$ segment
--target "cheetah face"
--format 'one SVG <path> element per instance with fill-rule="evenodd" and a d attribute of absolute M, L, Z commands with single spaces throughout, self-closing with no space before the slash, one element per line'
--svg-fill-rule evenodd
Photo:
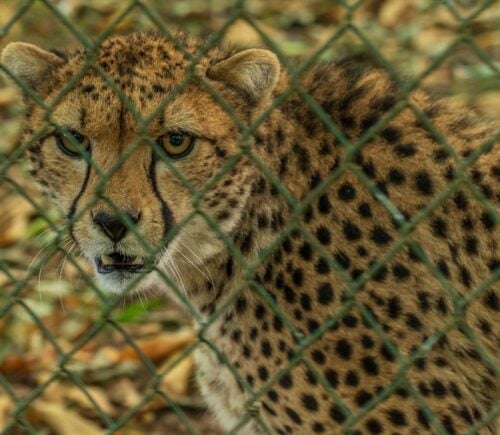
<path fill-rule="evenodd" d="M 29 149 L 33 175 L 69 221 L 71 235 L 84 255 L 93 265 L 98 282 L 107 290 L 123 293 L 133 280 L 135 289 L 145 289 L 152 285 L 154 276 L 164 272 L 175 281 L 175 269 L 182 261 L 197 266 L 225 249 L 220 233 L 230 234 L 237 227 L 256 177 L 255 170 L 245 158 L 233 160 L 240 150 L 240 133 L 233 118 L 215 100 L 206 87 L 206 82 L 232 106 L 240 120 L 249 123 L 262 108 L 278 79 L 279 65 L 274 55 L 264 50 L 248 50 L 232 55 L 216 48 L 197 63 L 197 79 L 186 80 L 191 62 L 163 38 L 137 34 L 107 40 L 100 48 L 95 63 L 108 76 L 112 83 L 93 68 L 87 69 L 74 87 L 58 97 L 70 79 L 81 71 L 85 61 L 85 53 L 78 50 L 63 57 L 24 43 L 10 44 L 3 52 L 2 63 L 34 89 L 53 110 L 49 116 L 28 98 L 24 140 L 28 141 L 41 130 L 41 138 Z M 187 49 L 194 53 L 198 50 L 197 42 L 185 41 Z M 232 169 L 220 175 L 231 162 Z"/>

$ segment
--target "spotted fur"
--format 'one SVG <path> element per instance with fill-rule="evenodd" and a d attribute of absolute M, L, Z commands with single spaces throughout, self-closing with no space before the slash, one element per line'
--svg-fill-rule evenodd
<path fill-rule="evenodd" d="M 195 214 L 165 247 L 161 238 L 193 211 L 192 193 L 144 141 L 95 193 L 100 178 L 97 168 L 61 155 L 49 134 L 30 149 L 34 176 L 67 216 L 80 216 L 71 230 L 83 253 L 91 259 L 97 250 L 109 249 L 109 242 L 91 222 L 90 213 L 110 207 L 102 197 L 106 196 L 122 210 L 136 210 L 143 214 L 136 228 L 150 246 L 161 248 L 159 266 L 186 295 L 204 320 L 219 311 L 218 320 L 203 330 L 203 337 L 230 361 L 242 378 L 238 380 L 210 345 L 200 343 L 196 352 L 201 392 L 225 429 L 231 429 L 251 409 L 276 433 L 341 434 L 343 424 L 380 396 L 382 401 L 361 416 L 352 429 L 355 434 L 402 433 L 432 433 L 431 424 L 438 424 L 451 434 L 460 433 L 487 417 L 498 398 L 499 301 L 498 296 L 498 216 L 492 212 L 500 200 L 500 151 L 492 128 L 472 117 L 452 110 L 418 90 L 412 93 L 408 101 L 430 120 L 460 158 L 475 157 L 466 174 L 474 188 L 455 184 L 458 162 L 409 107 L 403 109 L 352 156 L 298 92 L 294 91 L 256 128 L 250 150 L 210 187 L 198 203 L 203 215 Z M 187 158 L 171 163 L 198 192 L 239 152 L 241 135 L 237 122 L 212 97 L 205 84 L 216 90 L 233 109 L 241 123 L 250 124 L 289 86 L 287 73 L 282 71 L 272 94 L 258 97 L 210 74 L 210 69 L 234 54 L 222 48 L 210 49 L 195 68 L 198 77 L 177 89 L 187 75 L 191 64 L 171 42 L 150 33 L 108 39 L 97 52 L 95 63 L 106 72 L 142 116 L 147 116 L 174 92 L 177 97 L 141 131 L 141 123 L 93 68 L 88 70 L 57 106 L 51 118 L 92 138 L 90 156 L 100 170 L 107 172 L 136 137 L 144 133 L 154 138 L 168 129 L 185 129 L 198 137 L 195 150 Z M 398 87 L 382 70 L 348 61 L 312 67 L 303 74 L 299 84 L 352 143 L 363 137 L 399 100 Z M 49 102 L 82 66 L 86 53 L 80 50 L 68 53 L 33 86 Z M 39 129 L 46 114 L 28 99 L 25 126 L 26 139 Z M 254 268 L 251 274 L 206 220 L 219 226 L 230 242 Z M 394 218 L 361 179 L 378 188 L 400 213 L 400 220 Z M 139 283 L 140 288 L 162 287 L 173 296 L 169 285 L 160 282 L 152 272 Z M 125 238 L 121 249 L 143 253 L 143 246 L 132 233 Z M 466 305 L 453 302 L 452 292 L 467 300 L 483 283 L 488 288 Z M 257 168 L 253 158 L 258 158 L 281 184 L 280 189 Z M 202 42 L 182 36 L 181 41 L 190 53 L 198 53 Z M 260 434 L 259 425 L 251 420 L 238 433 Z M 308 205 L 299 210 L 282 195 L 282 190 Z M 405 230 L 406 240 L 387 262 L 370 269 L 398 246 Z M 442 201 L 425 217 L 420 213 L 442 195 Z M 283 231 L 286 235 L 273 250 L 265 250 Z M 494 420 L 478 433 L 496 433 Z M 404 221 L 416 218 L 419 223 L 408 232 Z M 490 147 L 475 158 L 479 146 L 490 139 Z M 259 391 L 266 384 L 266 388 L 253 404 L 250 391 Z M 489 200 L 490 208 L 484 207 L 477 197 Z M 265 252 L 266 257 L 259 265 L 254 262 Z M 462 318 L 455 326 L 448 326 L 454 318 Z M 414 355 L 421 344 L 427 351 Z M 454 192 L 442 194 L 452 184 Z"/>

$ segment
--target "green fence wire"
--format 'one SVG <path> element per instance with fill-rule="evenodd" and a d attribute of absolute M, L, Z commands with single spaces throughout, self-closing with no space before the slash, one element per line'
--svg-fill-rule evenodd
<path fill-rule="evenodd" d="M 0 258 L 0 272 L 6 275 L 10 283 L 8 293 L 1 296 L 0 321 L 16 307 L 23 309 L 51 344 L 58 356 L 57 366 L 47 378 L 21 398 L 13 389 L 7 377 L 0 372 L 0 389 L 16 404 L 6 426 L 0 427 L 1 433 L 10 433 L 19 428 L 30 434 L 39 433 L 26 416 L 29 406 L 52 384 L 64 377 L 72 381 L 89 400 L 107 433 L 116 433 L 149 402 L 159 396 L 173 409 L 189 433 L 197 433 L 181 406 L 160 388 L 161 379 L 201 343 L 207 345 L 229 369 L 248 395 L 247 414 L 229 433 L 235 434 L 252 420 L 265 433 L 275 433 L 257 413 L 259 399 L 283 376 L 296 365 L 303 364 L 314 374 L 324 389 L 347 417 L 341 428 L 347 433 L 374 408 L 399 388 L 404 387 L 418 404 L 436 432 L 442 434 L 448 433 L 442 423 L 433 415 L 421 393 L 407 380 L 406 373 L 413 363 L 423 356 L 444 336 L 459 325 L 487 366 L 498 376 L 500 370 L 473 334 L 461 321 L 468 306 L 500 277 L 500 269 L 495 270 L 488 280 L 462 298 L 421 249 L 410 240 L 411 231 L 459 188 L 466 188 L 493 216 L 498 216 L 486 197 L 466 176 L 466 169 L 499 140 L 499 131 L 465 158 L 461 158 L 427 116 L 409 100 L 409 95 L 461 45 L 467 45 L 495 76 L 500 77 L 499 67 L 470 35 L 470 23 L 494 6 L 495 0 L 477 1 L 469 14 L 465 15 L 453 0 L 443 0 L 440 5 L 451 13 L 457 23 L 456 38 L 434 58 L 429 67 L 410 80 L 403 77 L 374 45 L 366 31 L 356 25 L 355 13 L 365 4 L 364 0 L 327 2 L 343 8 L 346 16 L 321 47 L 299 64 L 291 64 L 279 47 L 247 10 L 249 1 L 239 0 L 234 3 L 227 18 L 217 31 L 212 33 L 195 55 L 189 53 L 148 3 L 142 0 L 130 0 L 102 32 L 90 39 L 61 10 L 55 2 L 47 0 L 31 0 L 20 3 L 15 12 L 0 29 L 0 36 L 5 37 L 23 16 L 29 15 L 34 4 L 43 5 L 86 49 L 86 60 L 81 70 L 71 78 L 57 98 L 48 105 L 18 77 L 1 64 L 0 69 L 22 89 L 46 114 L 45 124 L 27 141 L 8 153 L 0 153 L 0 183 L 8 185 L 28 201 L 56 235 L 55 241 L 40 259 L 35 262 L 22 279 L 16 278 L 7 263 Z M 119 215 L 119 210 L 112 201 L 101 194 L 107 181 L 123 164 L 140 144 L 147 143 L 186 187 L 192 196 L 194 211 L 167 234 L 163 242 L 167 243 L 175 237 L 179 230 L 196 216 L 202 216 L 224 243 L 234 259 L 245 269 L 245 281 L 235 293 L 207 319 L 203 319 L 185 294 L 170 277 L 160 269 L 156 269 L 200 326 L 196 341 L 187 346 L 166 370 L 159 371 L 137 345 L 127 329 L 113 318 L 113 312 L 122 299 L 105 294 L 86 273 L 72 253 L 62 243 L 71 227 L 95 202 L 87 205 L 62 225 L 14 179 L 8 175 L 8 169 L 22 158 L 28 148 L 32 146 L 52 127 L 62 129 L 51 117 L 52 111 L 91 68 L 97 72 L 139 124 L 137 136 L 109 171 L 103 171 L 85 150 L 80 151 L 90 167 L 100 176 L 95 201 L 103 200 Z M 455 159 L 457 166 L 455 179 L 408 221 L 390 200 L 353 161 L 358 151 L 404 109 L 410 109 L 430 133 Z M 353 35 L 398 84 L 400 99 L 379 121 L 354 142 L 350 142 L 341 129 L 300 84 L 301 75 L 347 33 Z M 382 257 L 356 279 L 352 278 L 307 230 L 300 226 L 301 217 L 311 204 L 341 175 L 347 171 L 352 172 L 385 208 L 399 226 L 399 238 Z M 404 357 L 376 319 L 355 297 L 362 286 L 405 246 L 411 246 L 418 257 L 441 284 L 454 303 L 454 312 L 440 331 L 429 337 L 408 357 Z M 147 134 L 147 126 L 194 80 L 202 83 L 240 129 L 240 152 L 229 158 L 220 172 L 211 179 L 203 189 L 197 191 Z M 298 201 L 252 151 L 251 143 L 257 127 L 294 92 L 298 94 L 347 151 L 341 164 L 314 188 L 302 201 Z M 101 43 L 116 30 L 124 19 L 140 12 L 150 20 L 150 27 L 157 29 L 183 53 L 190 64 L 188 75 L 151 115 L 144 117 L 93 59 Z M 210 49 L 220 42 L 227 31 L 237 20 L 242 20 L 259 35 L 265 45 L 276 54 L 290 75 L 290 86 L 274 100 L 252 125 L 246 125 L 208 82 L 196 74 L 196 65 Z M 255 276 L 255 271 L 296 230 L 349 286 L 344 305 L 312 334 L 304 335 L 284 313 Z M 359 311 L 363 318 L 383 340 L 390 354 L 399 364 L 399 376 L 354 413 L 344 404 L 336 391 L 309 360 L 304 352 L 354 307 Z M 249 262 L 211 217 L 198 208 L 201 199 L 244 158 L 249 159 L 282 196 L 292 211 L 290 219 L 271 244 L 263 248 L 255 261 Z M 256 292 L 298 341 L 288 365 L 272 375 L 259 389 L 253 389 L 225 354 L 205 336 L 207 330 L 221 314 L 249 287 Z M 60 251 L 79 271 L 86 283 L 100 299 L 102 308 L 99 319 L 74 344 L 70 350 L 64 350 L 42 320 L 23 299 L 22 293 L 28 282 L 40 272 L 46 260 Z M 88 391 L 82 378 L 68 367 L 71 358 L 98 334 L 110 326 L 136 351 L 151 377 L 148 387 L 141 400 L 118 418 L 112 419 Z M 161 248 L 154 249 L 145 241 L 127 216 L 122 216 L 124 223 L 153 258 Z M 498 416 L 500 408 L 499 403 L 467 432 L 476 433 Z M 132 290 L 144 276 L 139 275 L 129 283 L 128 290 Z"/>

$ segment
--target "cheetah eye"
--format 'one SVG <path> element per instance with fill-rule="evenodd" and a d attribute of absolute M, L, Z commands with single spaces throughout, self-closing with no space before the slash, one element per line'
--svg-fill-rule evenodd
<path fill-rule="evenodd" d="M 87 150 L 89 149 L 90 143 L 89 139 L 85 136 L 76 131 L 72 130 L 68 130 L 64 132 L 57 132 L 55 136 L 56 143 L 63 153 L 71 157 L 82 157 L 81 149 Z M 79 143 L 79 146 L 75 145 Z"/>
<path fill-rule="evenodd" d="M 181 131 L 171 132 L 159 137 L 157 140 L 158 145 L 160 145 L 171 158 L 177 159 L 183 157 L 187 155 L 192 151 L 195 140 L 195 137 Z"/>

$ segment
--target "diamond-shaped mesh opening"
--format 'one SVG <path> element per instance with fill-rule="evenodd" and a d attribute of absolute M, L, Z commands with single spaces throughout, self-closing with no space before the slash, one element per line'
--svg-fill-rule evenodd
<path fill-rule="evenodd" d="M 327 433 L 333 429 L 353 434 L 358 429 L 375 433 L 411 427 L 438 433 L 478 433 L 493 427 L 500 408 L 487 393 L 474 397 L 470 391 L 493 390 L 499 374 L 494 350 L 486 337 L 494 333 L 494 319 L 480 313 L 498 310 L 498 259 L 485 262 L 481 254 L 495 249 L 495 236 L 498 166 L 484 174 L 485 156 L 498 144 L 498 130 L 475 137 L 475 126 L 466 118 L 451 118 L 443 105 L 428 106 L 421 90 L 481 81 L 485 93 L 498 86 L 499 66 L 489 39 L 489 15 L 499 14 L 494 1 L 388 2 L 347 1 L 303 3 L 299 2 L 168 2 L 59 2 L 42 1 L 6 2 L 0 32 L 10 40 L 29 39 L 44 46 L 50 32 L 85 47 L 83 68 L 67 76 L 67 84 L 50 103 L 1 64 L 2 71 L 24 91 L 27 100 L 43 109 L 44 122 L 19 145 L 0 145 L 0 199 L 14 208 L 13 195 L 22 198 L 20 236 L 11 213 L 0 224 L 0 269 L 0 332 L 6 339 L 0 354 L 0 422 L 3 433 L 38 433 L 39 427 L 65 434 L 77 427 L 89 433 L 221 433 L 197 413 L 202 405 L 193 380 L 194 373 L 216 392 L 228 387 L 230 395 L 212 398 L 228 433 Z M 202 186 L 168 156 L 148 129 L 193 87 L 206 92 L 238 133 L 233 154 L 217 150 L 224 161 Z M 112 33 L 146 28 L 158 30 L 182 55 L 187 74 L 150 113 L 142 113 L 129 96 L 121 76 L 110 77 L 95 56 Z M 126 298 L 109 296 L 93 278 L 93 271 L 69 236 L 98 204 L 114 212 L 156 275 L 182 309 L 182 314 L 154 296 L 160 291 L 140 273 L 123 288 Z M 189 211 L 154 244 L 107 194 L 107 188 L 145 145 L 168 170 L 170 178 L 190 196 Z M 274 51 L 290 79 L 256 117 L 246 118 L 200 70 L 207 53 L 222 42 L 241 43 L 241 39 Z M 57 125 L 57 110 L 90 72 L 96 76 L 138 128 L 113 164 L 101 167 L 94 155 L 74 139 L 66 125 Z M 96 179 L 90 200 L 62 221 L 23 178 L 25 153 L 55 129 L 66 135 Z M 239 201 L 216 192 L 232 182 L 230 175 L 251 166 L 258 178 L 252 191 L 237 194 L 271 198 L 275 207 L 255 211 L 256 231 L 267 235 L 258 239 L 256 232 L 243 226 L 237 235 L 224 227 L 224 218 L 203 207 L 238 209 Z M 363 75 L 347 69 L 348 92 L 328 95 L 317 93 L 318 84 L 330 77 L 313 65 L 343 56 L 347 51 L 371 58 L 386 72 Z M 290 118 L 302 127 L 278 165 L 265 161 L 257 147 L 286 144 L 290 133 L 272 123 L 293 106 Z M 198 247 L 188 232 L 199 225 L 228 256 L 219 264 L 202 260 L 210 246 Z M 173 22 L 198 33 L 206 14 L 212 34 L 195 49 L 170 28 Z M 415 167 L 414 155 L 440 163 L 432 175 Z M 304 146 L 309 136 L 323 135 L 319 156 Z M 167 246 L 176 246 L 177 259 L 154 263 Z M 460 375 L 472 365 L 478 366 L 476 379 L 467 387 Z M 411 141 L 401 141 L 401 128 L 419 127 Z M 409 201 L 404 186 L 412 183 L 421 201 Z M 317 157 L 325 161 L 324 173 L 309 174 Z M 377 153 L 391 154 L 387 167 L 377 166 Z M 477 227 L 492 234 L 492 242 L 474 235 Z M 332 236 L 325 216 L 337 222 L 340 230 Z M 221 291 L 225 280 L 236 282 L 229 295 Z M 481 106 L 488 115 L 499 108 L 490 102 Z M 302 61 L 290 62 L 287 54 L 304 54 Z M 445 241 L 455 232 L 464 233 L 463 240 Z M 378 86 L 386 89 L 388 97 L 375 92 Z M 188 316 L 195 320 L 196 329 L 190 330 Z M 20 116 L 14 107 L 6 118 Z M 355 111 L 361 106 L 369 108 L 361 115 Z M 427 140 L 433 148 L 417 147 Z M 265 127 L 276 137 L 264 137 Z M 340 207 L 355 200 L 357 207 Z M 291 180 L 290 167 L 298 172 Z"/>

